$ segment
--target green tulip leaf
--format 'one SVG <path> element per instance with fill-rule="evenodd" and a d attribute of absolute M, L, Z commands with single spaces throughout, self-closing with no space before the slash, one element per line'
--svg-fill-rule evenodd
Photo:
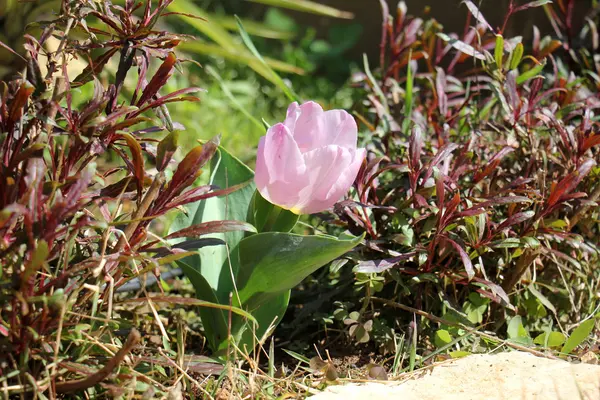
<path fill-rule="evenodd" d="M 340 240 L 334 237 L 318 236 L 304 236 L 286 233 L 272 232 L 250 235 L 241 241 L 239 247 L 239 273 L 237 282 L 241 304 L 247 303 L 251 298 L 267 293 L 276 293 L 291 289 L 319 268 L 342 255 L 353 248 L 362 240 L 363 236 L 348 240 Z"/>
<path fill-rule="evenodd" d="M 185 259 L 187 264 L 201 273 L 204 278 L 215 293 L 220 303 L 227 304 L 229 293 L 233 291 L 230 267 L 235 268 L 235 264 L 230 264 L 228 250 L 234 249 L 245 236 L 245 232 L 241 231 L 218 233 L 203 236 L 224 240 L 227 246 L 216 246 L 201 249 L 198 254 Z M 187 215 L 182 213 L 178 215 L 170 228 L 170 233 L 205 222 L 229 220 L 246 221 L 247 214 L 249 205 L 255 190 L 254 182 L 251 183 L 240 189 L 223 197 L 214 197 L 199 202 L 186 205 Z M 224 189 L 252 180 L 254 172 L 220 146 L 211 163 L 210 183 Z"/>
<path fill-rule="evenodd" d="M 227 316 L 225 311 L 221 310 L 201 307 L 198 311 L 200 317 L 202 321 L 207 339 L 211 348 L 216 349 L 222 342 L 226 341 L 228 333 Z M 206 280 L 197 269 L 183 262 L 180 261 L 176 264 L 181 268 L 192 284 L 196 292 L 196 295 L 199 299 L 215 303 L 219 303 L 216 295 Z"/>
<path fill-rule="evenodd" d="M 273 294 L 266 296 L 267 301 L 257 308 L 248 307 L 249 305 L 243 306 L 248 309 L 256 320 L 258 324 L 254 324 L 246 319 L 243 319 L 236 315 L 232 319 L 232 327 L 231 331 L 238 343 L 238 348 L 247 353 L 251 352 L 257 343 L 270 333 L 268 328 L 274 328 L 282 319 L 287 309 L 289 302 L 291 290 L 287 290 L 282 293 Z M 220 351 L 226 350 L 227 342 L 225 341 L 220 344 Z"/>
<path fill-rule="evenodd" d="M 251 202 L 251 206 L 249 210 L 248 220 L 255 226 L 258 232 L 290 232 L 298 221 L 299 215 L 271 203 L 262 197 L 260 193 L 256 191 Z"/>

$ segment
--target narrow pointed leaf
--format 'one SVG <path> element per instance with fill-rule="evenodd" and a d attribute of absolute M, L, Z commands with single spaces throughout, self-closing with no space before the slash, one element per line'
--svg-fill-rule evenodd
<path fill-rule="evenodd" d="M 220 221 L 212 221 L 200 223 L 170 234 L 165 239 L 171 239 L 183 237 L 191 238 L 213 233 L 220 233 L 236 231 L 256 232 L 256 228 L 252 225 L 246 222 L 229 220 L 224 220 Z"/>
<path fill-rule="evenodd" d="M 569 354 L 587 339 L 589 338 L 595 326 L 596 319 L 592 318 L 582 323 L 572 332 L 564 345 L 561 350 L 561 353 Z"/>
<path fill-rule="evenodd" d="M 451 239 L 445 238 L 445 239 L 459 254 L 468 276 L 470 280 L 475 276 L 475 271 L 469 256 L 463 248 L 457 243 Z"/>

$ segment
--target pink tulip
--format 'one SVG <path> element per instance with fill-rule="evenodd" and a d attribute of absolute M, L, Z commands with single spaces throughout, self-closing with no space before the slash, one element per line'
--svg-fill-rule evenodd
<path fill-rule="evenodd" d="M 329 209 L 345 195 L 355 180 L 366 153 L 365 149 L 357 149 L 357 126 L 350 114 L 342 110 L 324 111 L 316 102 L 307 102 L 300 106 L 295 102 L 289 106 L 285 121 L 272 126 L 260 140 L 257 155 L 255 181 L 257 188 L 262 196 L 270 202 L 298 214 L 307 214 L 319 212 Z"/>

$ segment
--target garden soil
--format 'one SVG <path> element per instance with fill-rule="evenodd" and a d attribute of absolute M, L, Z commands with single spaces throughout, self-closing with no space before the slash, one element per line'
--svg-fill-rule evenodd
<path fill-rule="evenodd" d="M 400 382 L 353 384 L 330 386 L 323 392 L 310 398 L 316 400 L 391 399 L 416 400 L 555 400 L 600 399 L 600 366 L 583 363 L 575 364 L 560 360 L 541 358 L 528 353 L 515 351 L 495 354 L 473 355 L 439 364 L 412 374 Z"/>

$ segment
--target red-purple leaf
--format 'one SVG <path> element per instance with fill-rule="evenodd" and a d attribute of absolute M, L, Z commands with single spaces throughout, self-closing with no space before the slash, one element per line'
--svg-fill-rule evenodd
<path fill-rule="evenodd" d="M 594 135 L 589 137 L 585 139 L 582 146 L 581 151 L 582 155 L 584 153 L 592 147 L 597 145 L 600 144 L 600 134 L 596 134 Z"/>
<path fill-rule="evenodd" d="M 214 197 L 224 196 L 234 192 L 246 186 L 252 181 L 250 180 L 237 185 L 232 186 L 228 188 L 224 189 L 209 191 L 207 191 L 213 187 L 209 186 L 205 186 L 194 189 L 186 192 L 181 195 L 174 198 L 168 203 L 167 208 L 171 209 L 186 204 L 203 200 Z"/>
<path fill-rule="evenodd" d="M 103 22 L 115 30 L 119 35 L 123 35 L 124 37 L 124 33 L 122 29 L 118 25 L 118 20 L 113 19 L 114 15 L 110 13 L 112 15 L 104 15 L 99 12 L 95 11 L 91 11 L 90 14 L 95 16 L 98 18 Z"/>
<path fill-rule="evenodd" d="M 487 201 L 473 206 L 457 214 L 460 217 L 477 215 L 485 212 L 488 208 L 499 205 L 530 202 L 532 200 L 524 196 L 508 196 L 506 197 L 497 197 L 491 198 Z"/>
<path fill-rule="evenodd" d="M 516 79 L 519 71 L 515 69 L 508 72 L 506 76 L 505 88 L 508 96 L 509 101 L 513 111 L 518 111 L 520 107 L 521 100 L 518 92 Z"/>
<path fill-rule="evenodd" d="M 102 71 L 104 67 L 112 58 L 119 50 L 119 47 L 113 47 L 103 54 L 98 57 L 94 60 L 76 77 L 72 83 L 72 87 L 78 87 L 90 81 Z"/>
<path fill-rule="evenodd" d="M 201 173 L 201 169 L 214 155 L 218 147 L 220 139 L 218 135 L 202 146 L 198 146 L 191 150 L 179 164 L 177 169 L 174 174 L 168 188 L 168 192 L 169 196 L 175 196 L 180 194 L 182 190 L 191 185 L 200 174 Z"/>
<path fill-rule="evenodd" d="M 21 85 L 10 105 L 9 114 L 9 120 L 13 123 L 17 122 L 21 117 L 23 115 L 24 109 L 31 95 L 34 91 L 35 87 L 25 80 Z"/>
<path fill-rule="evenodd" d="M 117 120 L 126 115 L 130 113 L 134 112 L 138 110 L 138 108 L 134 106 L 124 106 L 119 108 L 115 111 L 111 113 L 107 116 L 101 116 L 90 120 L 83 126 L 84 128 L 93 127 L 102 128 L 106 126 L 113 125 Z M 127 127 L 141 121 L 136 121 L 124 126 Z"/>
<path fill-rule="evenodd" d="M 158 171 L 163 171 L 169 163 L 173 155 L 178 147 L 178 143 L 179 131 L 173 131 L 168 134 L 158 145 L 157 150 L 156 162 Z"/>
<path fill-rule="evenodd" d="M 441 116 L 446 116 L 448 111 L 448 97 L 446 93 L 446 86 L 447 84 L 446 79 L 446 75 L 443 69 L 439 67 L 436 67 L 436 89 L 438 100 L 438 105 L 440 112 Z"/>
<path fill-rule="evenodd" d="M 475 272 L 471 261 L 469 256 L 463 248 L 457 243 L 449 238 L 445 237 L 444 240 L 448 242 L 459 254 L 466 271 L 469 281 L 475 277 Z"/>
<path fill-rule="evenodd" d="M 5 49 L 14 55 L 15 55 L 24 61 L 27 61 L 23 56 L 18 53 L 9 46 L 4 43 L 5 42 L 0 41 L 0 47 L 4 48 Z"/>
<path fill-rule="evenodd" d="M 538 7 L 548 4 L 552 3 L 552 0 L 535 0 L 517 7 L 513 11 L 516 12 L 524 10 L 529 8 Z"/>
<path fill-rule="evenodd" d="M 479 283 L 486 285 L 492 292 L 492 296 L 485 296 L 496 302 L 502 304 L 511 309 L 515 307 L 510 304 L 510 300 L 508 296 L 502 287 L 494 283 L 484 279 L 478 277 L 474 277 L 473 280 Z"/>
<path fill-rule="evenodd" d="M 436 181 L 436 188 L 437 206 L 441 217 L 442 214 L 445 201 L 445 190 L 443 177 L 440 176 Z"/>
<path fill-rule="evenodd" d="M 410 165 L 413 171 L 418 171 L 420 163 L 420 159 L 423 142 L 423 139 L 421 129 L 418 125 L 415 125 L 412 130 L 412 132 L 409 141 Z"/>
<path fill-rule="evenodd" d="M 588 159 L 579 166 L 579 168 L 568 175 L 557 184 L 554 187 L 548 198 L 548 205 L 551 206 L 560 201 L 562 196 L 570 192 L 577 187 L 578 184 L 588 175 L 592 168 L 596 165 L 596 161 L 592 159 Z"/>
<path fill-rule="evenodd" d="M 170 234 L 165 239 L 170 239 L 184 237 L 192 238 L 208 234 L 230 232 L 235 231 L 256 232 L 256 228 L 252 225 L 246 222 L 230 220 L 223 220 L 219 221 L 211 221 L 193 225 Z"/>
<path fill-rule="evenodd" d="M 359 273 L 380 273 L 385 271 L 391 268 L 401 262 L 409 259 L 415 256 L 417 252 L 411 252 L 387 259 L 376 260 L 362 261 L 357 265 L 355 272 Z"/>
<path fill-rule="evenodd" d="M 490 159 L 484 168 L 480 171 L 476 173 L 473 179 L 475 183 L 479 182 L 483 179 L 488 176 L 497 168 L 503 157 L 510 153 L 512 153 L 515 149 L 511 147 L 506 146 Z"/>
<path fill-rule="evenodd" d="M 176 251 L 187 251 L 194 250 L 205 247 L 210 246 L 224 245 L 227 243 L 221 239 L 215 238 L 201 238 L 195 239 L 188 240 L 175 244 L 169 248 L 165 247 L 153 248 L 146 248 L 138 250 L 141 252 L 156 253 L 155 257 L 163 257 Z"/>
<path fill-rule="evenodd" d="M 452 217 L 455 211 L 460 203 L 461 198 L 459 192 L 456 192 L 451 201 L 446 205 L 445 204 L 444 217 L 444 224 Z"/>
<path fill-rule="evenodd" d="M 151 80 L 145 88 L 137 103 L 137 106 L 140 107 L 158 93 L 159 90 L 164 86 L 171 75 L 173 68 L 177 61 L 177 59 L 174 53 L 170 53 L 163 62 Z"/>
<path fill-rule="evenodd" d="M 453 38 L 447 35 L 442 33 L 436 34 L 443 40 L 460 52 L 480 60 L 485 60 L 485 55 L 468 44 L 455 38 Z"/>
<path fill-rule="evenodd" d="M 130 150 L 132 157 L 132 162 L 134 169 L 132 172 L 137 180 L 139 190 L 141 191 L 143 187 L 144 177 L 144 161 L 141 147 L 137 139 L 129 133 L 123 131 L 119 133 L 119 137 L 124 138 Z"/>
<path fill-rule="evenodd" d="M 431 162 L 423 179 L 424 181 L 428 180 L 431 176 L 433 172 L 433 168 L 438 166 L 444 160 L 451 155 L 451 153 L 459 146 L 453 143 L 448 143 L 439 149 L 437 153 Z"/>
<path fill-rule="evenodd" d="M 520 212 L 515 214 L 508 218 L 497 227 L 498 231 L 502 231 L 501 230 L 506 228 L 523 222 L 527 220 L 532 218 L 535 214 L 535 211 L 529 210 L 528 211 Z"/>
<path fill-rule="evenodd" d="M 478 8 L 473 2 L 469 0 L 465 0 L 464 2 L 467 7 L 474 18 L 476 18 L 482 25 L 486 27 L 491 31 L 493 31 L 493 29 L 491 26 L 484 17 L 481 12 Z"/>

